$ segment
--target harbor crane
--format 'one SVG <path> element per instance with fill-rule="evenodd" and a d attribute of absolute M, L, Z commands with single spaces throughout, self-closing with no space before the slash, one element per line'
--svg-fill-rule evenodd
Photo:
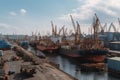
<path fill-rule="evenodd" d="M 117 33 L 117 30 L 113 23 L 111 23 L 109 27 L 108 31 L 109 33 L 112 27 L 115 33 L 116 31 Z"/>
<path fill-rule="evenodd" d="M 119 28 L 118 26 L 117 32 L 119 32 L 120 28 L 120 19 L 118 17 Z"/>
<path fill-rule="evenodd" d="M 107 23 L 104 24 L 104 26 L 102 26 L 100 21 L 97 15 L 95 13 L 95 16 L 98 20 L 99 27 L 98 25 L 99 30 L 103 35 L 105 31 L 105 28 L 107 28 Z"/>
<path fill-rule="evenodd" d="M 93 24 L 94 36 L 94 48 L 99 48 L 100 45 L 99 44 L 98 34 L 99 30 L 100 23 L 99 19 L 95 13 L 95 17 L 93 19 Z"/>
<path fill-rule="evenodd" d="M 53 22 L 51 20 L 52 31 L 52 35 L 55 35 L 55 31 Z"/>
<path fill-rule="evenodd" d="M 52 35 L 56 36 L 60 36 L 61 32 L 64 30 L 65 25 L 61 26 L 63 27 L 59 29 L 58 31 L 57 26 L 56 24 L 55 26 L 51 20 L 52 31 Z M 68 30 L 63 31 L 66 32 Z M 63 34 L 64 36 L 64 33 Z"/>
<path fill-rule="evenodd" d="M 81 33 L 80 26 L 77 20 L 76 24 L 77 22 L 77 26 L 75 25 L 72 15 L 70 15 L 70 16 L 73 26 L 75 34 L 75 44 L 78 44 L 80 42 L 80 38 L 81 36 L 80 37 Z"/>
<path fill-rule="evenodd" d="M 112 23 L 111 23 L 109 28 L 108 31 L 109 33 L 112 27 L 114 31 L 113 35 L 113 39 L 111 40 L 118 40 L 119 41 L 120 40 L 119 33 L 114 24 Z"/>
<path fill-rule="evenodd" d="M 76 28 L 72 15 L 70 15 L 71 20 L 74 28 L 75 34 L 76 32 Z"/>

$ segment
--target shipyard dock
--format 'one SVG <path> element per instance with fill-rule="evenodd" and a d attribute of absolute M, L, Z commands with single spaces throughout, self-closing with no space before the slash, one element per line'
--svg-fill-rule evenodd
<path fill-rule="evenodd" d="M 18 48 L 22 55 L 23 54 L 25 58 L 26 55 L 26 58 L 30 58 L 33 60 L 29 61 L 30 60 L 25 61 L 23 57 L 20 57 L 16 55 L 16 51 L 11 50 L 5 51 L 4 52 L 3 58 L 4 60 L 4 64 L 3 68 L 5 72 L 5 75 L 7 75 L 7 80 L 78 80 L 68 74 L 62 71 L 57 67 L 53 66 L 48 63 L 50 62 L 45 59 L 41 59 L 37 57 L 31 53 L 20 47 Z M 29 65 L 31 68 L 31 66 L 35 68 L 35 73 L 31 74 L 29 69 Z M 23 74 L 23 71 L 21 71 L 22 65 L 24 69 L 26 65 L 27 66 L 26 70 Z M 30 75 L 25 73 L 27 73 L 27 70 L 29 74 L 30 72 Z"/>

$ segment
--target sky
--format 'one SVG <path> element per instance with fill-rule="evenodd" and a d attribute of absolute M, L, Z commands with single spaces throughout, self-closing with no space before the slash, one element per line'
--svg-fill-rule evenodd
<path fill-rule="evenodd" d="M 72 15 L 74 20 L 79 22 L 81 27 L 81 31 L 85 33 L 88 33 L 88 27 L 90 27 L 92 23 L 94 14 L 96 13 L 100 20 L 102 24 L 108 23 L 108 27 L 111 22 L 118 26 L 118 20 L 117 20 L 120 16 L 120 0 L 0 0 L 0 33 L 5 34 L 24 34 L 31 35 L 32 33 L 32 32 L 37 34 L 38 33 L 40 32 L 41 35 L 50 34 L 51 34 L 52 31 L 51 26 L 51 22 L 52 20 L 54 24 L 57 25 L 58 29 L 64 25 L 65 25 L 66 28 L 68 28 L 68 33 L 70 29 L 73 29 L 73 33 L 74 31 L 70 18 L 70 15 Z"/>

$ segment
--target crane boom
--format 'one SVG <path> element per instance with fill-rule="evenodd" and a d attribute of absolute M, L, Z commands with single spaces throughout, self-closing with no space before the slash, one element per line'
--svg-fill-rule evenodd
<path fill-rule="evenodd" d="M 118 17 L 119 26 L 117 30 L 118 30 L 119 33 L 120 27 L 120 19 Z"/>
<path fill-rule="evenodd" d="M 81 31 L 80 26 L 77 20 L 76 24 L 77 22 L 77 31 L 79 35 L 81 35 Z"/>
<path fill-rule="evenodd" d="M 55 32 L 54 28 L 54 25 L 52 21 L 51 20 L 52 31 L 52 35 L 54 35 L 54 30 Z"/>
<path fill-rule="evenodd" d="M 73 34 L 72 33 L 72 30 L 69 30 L 69 35 Z"/>
<path fill-rule="evenodd" d="M 61 32 L 65 26 L 64 24 L 63 27 L 59 30 L 58 34 L 59 36 Z"/>
<path fill-rule="evenodd" d="M 117 31 L 117 30 L 114 24 L 112 23 L 113 28 L 116 33 Z"/>
<path fill-rule="evenodd" d="M 104 31 L 106 27 L 107 29 L 107 23 L 105 23 L 105 25 L 103 27 Z"/>
<path fill-rule="evenodd" d="M 105 23 L 103 27 L 101 25 L 101 32 L 104 33 L 105 31 L 105 29 L 107 25 L 107 23 Z"/>
<path fill-rule="evenodd" d="M 111 23 L 109 28 L 108 31 L 109 33 L 112 26 L 113 28 L 115 33 L 116 32 L 117 32 L 116 28 L 113 23 Z"/>
<path fill-rule="evenodd" d="M 57 25 L 55 25 L 55 30 L 54 33 L 56 37 L 57 34 Z"/>
<path fill-rule="evenodd" d="M 76 32 L 76 28 L 72 15 L 70 15 L 71 20 L 74 28 L 75 34 Z"/>
<path fill-rule="evenodd" d="M 108 31 L 109 33 L 112 25 L 112 22 L 109 27 Z"/>
<path fill-rule="evenodd" d="M 67 27 L 65 30 L 65 36 L 67 33 Z"/>

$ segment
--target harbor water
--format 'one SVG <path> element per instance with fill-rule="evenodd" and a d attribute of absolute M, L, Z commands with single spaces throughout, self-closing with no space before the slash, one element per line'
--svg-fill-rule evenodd
<path fill-rule="evenodd" d="M 111 77 L 113 76 L 108 75 L 108 72 L 82 72 L 80 67 L 79 62 L 72 59 L 67 59 L 69 58 L 59 55 L 53 55 L 55 56 L 51 55 L 53 56 L 49 55 L 48 56 L 49 60 L 56 63 L 60 65 L 60 69 L 66 72 L 79 80 L 120 80 L 119 78 Z"/>
<path fill-rule="evenodd" d="M 47 55 L 48 60 L 53 62 L 57 64 L 59 64 L 59 68 L 65 72 L 71 75 L 79 80 L 120 80 L 119 78 L 113 77 L 109 75 L 108 76 L 108 72 L 92 72 L 94 71 L 90 72 L 92 71 L 88 72 L 82 72 L 81 70 L 79 61 L 77 61 L 73 59 L 68 58 L 60 55 L 57 55 L 57 53 L 53 55 L 54 54 L 51 54 Z M 37 53 L 36 54 L 39 52 L 38 50 L 33 52 Z"/>

